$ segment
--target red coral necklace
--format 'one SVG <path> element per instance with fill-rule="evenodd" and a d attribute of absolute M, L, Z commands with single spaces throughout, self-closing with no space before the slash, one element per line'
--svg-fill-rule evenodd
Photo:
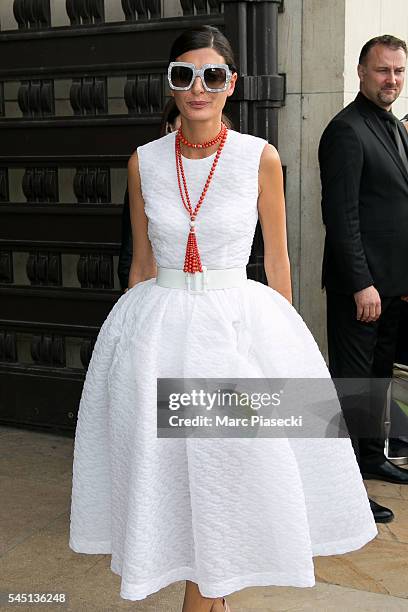
<path fill-rule="evenodd" d="M 189 214 L 190 218 L 190 229 L 187 242 L 184 266 L 182 271 L 193 273 L 203 271 L 195 233 L 195 220 L 207 192 L 228 134 L 228 129 L 222 122 L 220 131 L 214 139 L 203 143 L 190 143 L 184 136 L 180 127 L 176 135 L 175 142 L 175 152 L 178 184 L 183 205 Z M 181 151 L 181 143 L 192 148 L 207 148 L 217 143 L 220 142 L 209 174 L 199 200 L 194 210 L 192 209 L 183 167 Z"/>

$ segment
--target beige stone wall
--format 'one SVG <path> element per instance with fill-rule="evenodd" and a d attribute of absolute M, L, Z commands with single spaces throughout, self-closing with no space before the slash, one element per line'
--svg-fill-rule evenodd
<path fill-rule="evenodd" d="M 317 153 L 319 138 L 329 118 L 341 108 L 343 103 L 344 29 L 345 11 L 344 2 L 336 0 L 285 0 L 285 11 L 279 18 L 279 71 L 287 74 L 287 92 L 286 105 L 281 109 L 279 117 L 279 150 L 283 164 L 287 166 L 286 200 L 288 233 L 295 306 L 301 313 L 323 350 L 325 345 L 324 296 L 320 288 L 320 272 L 324 232 L 321 219 L 320 202 L 320 186 Z"/>
<path fill-rule="evenodd" d="M 408 2 L 404 0 L 285 0 L 285 11 L 279 18 L 279 70 L 287 75 L 287 94 L 286 105 L 279 113 L 279 150 L 283 164 L 287 165 L 287 212 L 289 243 L 294 291 L 294 303 L 307 323 L 324 353 L 326 349 L 325 297 L 320 288 L 321 265 L 324 237 L 320 205 L 320 184 L 317 151 L 321 133 L 331 118 L 355 97 L 359 87 L 356 69 L 360 50 L 363 44 L 373 36 L 388 33 L 408 40 Z M 399 118 L 408 113 L 408 84 L 392 109 Z"/>

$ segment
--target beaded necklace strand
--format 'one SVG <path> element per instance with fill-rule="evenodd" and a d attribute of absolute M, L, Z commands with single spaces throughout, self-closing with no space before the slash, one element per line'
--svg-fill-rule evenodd
<path fill-rule="evenodd" d="M 213 139 L 203 143 L 190 143 L 183 135 L 181 128 L 177 131 L 175 142 L 175 152 L 178 184 L 183 205 L 190 217 L 190 229 L 187 242 L 183 271 L 193 273 L 203 271 L 195 231 L 195 220 L 203 202 L 212 179 L 228 134 L 228 130 L 224 123 L 222 123 L 220 133 Z M 194 210 L 192 208 L 187 186 L 182 160 L 181 147 L 181 143 L 192 148 L 207 148 L 219 142 L 220 142 L 209 174 L 198 202 Z"/>

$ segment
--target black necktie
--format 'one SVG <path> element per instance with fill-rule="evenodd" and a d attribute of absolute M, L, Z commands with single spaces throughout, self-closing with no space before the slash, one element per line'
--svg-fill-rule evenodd
<path fill-rule="evenodd" d="M 398 150 L 400 156 L 405 167 L 408 173 L 408 159 L 406 151 L 400 135 L 397 123 L 395 117 L 391 115 L 385 118 L 385 122 L 392 139 Z"/>

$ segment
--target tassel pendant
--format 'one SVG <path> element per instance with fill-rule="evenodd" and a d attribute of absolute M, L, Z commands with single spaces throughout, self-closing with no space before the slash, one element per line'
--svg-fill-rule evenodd
<path fill-rule="evenodd" d="M 183 271 L 191 273 L 202 272 L 202 266 L 195 232 L 194 221 L 190 221 L 190 231 L 188 237 L 186 249 L 185 259 Z"/>

